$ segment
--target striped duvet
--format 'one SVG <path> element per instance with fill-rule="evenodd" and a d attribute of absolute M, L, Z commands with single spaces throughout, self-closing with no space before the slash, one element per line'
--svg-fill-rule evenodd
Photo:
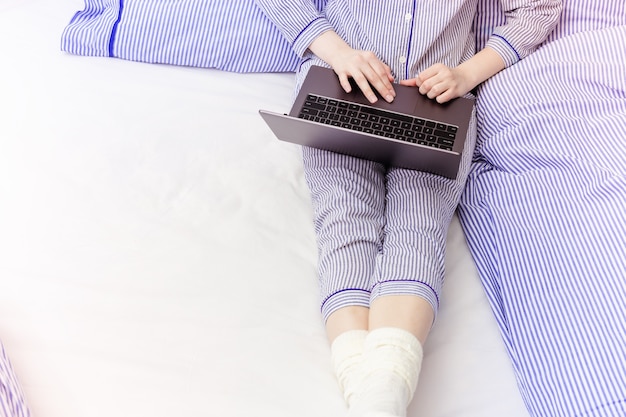
<path fill-rule="evenodd" d="M 474 164 L 459 212 L 468 241 L 512 359 L 522 393 L 533 417 L 626 416 L 626 25 L 609 28 L 576 33 L 551 42 L 530 57 L 493 78 L 480 91 L 478 103 L 479 135 Z"/>

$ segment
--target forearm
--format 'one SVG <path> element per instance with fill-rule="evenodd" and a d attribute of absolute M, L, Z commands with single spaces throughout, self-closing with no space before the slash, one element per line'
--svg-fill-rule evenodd
<path fill-rule="evenodd" d="M 340 57 L 352 49 L 342 38 L 333 31 L 329 30 L 324 32 L 316 38 L 313 41 L 309 46 L 309 50 L 332 67 L 334 67 L 334 62 Z"/>
<path fill-rule="evenodd" d="M 464 62 L 457 67 L 457 70 L 462 73 L 463 78 L 469 83 L 466 87 L 467 91 L 470 91 L 480 84 L 506 67 L 506 64 L 499 53 L 490 47 L 486 47 L 473 56 L 472 58 Z"/>

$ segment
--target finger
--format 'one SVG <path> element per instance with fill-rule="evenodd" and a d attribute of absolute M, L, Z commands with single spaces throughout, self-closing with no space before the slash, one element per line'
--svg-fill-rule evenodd
<path fill-rule="evenodd" d="M 436 98 L 447 91 L 448 91 L 448 87 L 446 84 L 442 83 L 437 83 L 439 84 L 436 84 L 431 88 L 429 90 L 426 94 L 430 99 L 434 99 Z"/>
<path fill-rule="evenodd" d="M 434 64 L 427 68 L 417 75 L 417 78 L 422 82 L 435 76 L 441 72 L 443 65 L 441 64 Z"/>
<path fill-rule="evenodd" d="M 459 96 L 459 89 L 453 84 L 444 82 L 436 85 L 431 89 L 427 95 L 429 98 L 434 99 L 439 103 L 443 103 L 451 100 Z"/>
<path fill-rule="evenodd" d="M 395 97 L 396 93 L 394 89 L 386 78 L 387 82 L 384 82 L 381 78 L 377 76 L 369 80 L 369 84 L 388 102 L 392 102 Z"/>
<path fill-rule="evenodd" d="M 392 73 L 391 68 L 387 65 L 379 61 L 380 64 L 382 64 L 382 71 L 378 73 L 384 81 L 386 86 L 392 91 L 393 91 L 395 96 L 395 92 L 393 88 L 394 77 Z"/>
<path fill-rule="evenodd" d="M 374 75 L 368 72 L 370 67 L 388 88 L 392 88 L 391 83 L 393 82 L 394 78 L 392 74 L 391 67 L 382 61 L 373 53 L 373 52 L 369 51 L 363 53 L 362 58 L 364 62 L 362 66 L 363 71 L 368 78 Z"/>
<path fill-rule="evenodd" d="M 449 78 L 449 68 L 442 64 L 435 64 L 418 74 L 417 79 L 418 86 L 420 87 L 420 93 L 427 95 L 433 87 L 438 84 L 446 81 L 447 78 Z"/>
<path fill-rule="evenodd" d="M 436 97 L 436 101 L 441 104 L 445 103 L 453 99 L 454 98 L 456 98 L 456 94 L 453 93 L 452 90 L 448 90 L 443 93 L 439 95 Z"/>
<path fill-rule="evenodd" d="M 432 84 L 433 83 L 428 80 L 427 80 L 421 84 L 419 88 L 419 92 L 424 95 L 428 95 L 432 89 L 433 88 Z"/>
<path fill-rule="evenodd" d="M 338 76 L 340 84 L 346 93 L 350 93 L 352 90 L 352 86 L 347 75 L 344 73 L 340 73 L 342 74 L 338 74 Z"/>
<path fill-rule="evenodd" d="M 381 62 L 379 60 L 371 70 L 372 71 L 365 70 L 364 73 L 369 82 L 374 88 L 386 101 L 390 102 L 394 99 L 396 94 L 392 84 L 393 77 L 389 67 Z"/>
<path fill-rule="evenodd" d="M 376 95 L 372 89 L 370 83 L 366 77 L 363 73 L 352 75 L 355 82 L 361 91 L 370 103 L 375 103 L 378 99 Z"/>
<path fill-rule="evenodd" d="M 399 82 L 402 85 L 413 87 L 418 87 L 417 80 L 417 78 L 411 78 L 413 79 L 403 80 Z"/>
<path fill-rule="evenodd" d="M 430 96 L 432 94 L 440 94 L 443 90 L 443 85 L 441 85 L 445 83 L 445 78 L 440 73 L 436 73 L 429 78 L 423 80 L 420 86 L 419 85 L 419 90 L 421 94 Z"/>

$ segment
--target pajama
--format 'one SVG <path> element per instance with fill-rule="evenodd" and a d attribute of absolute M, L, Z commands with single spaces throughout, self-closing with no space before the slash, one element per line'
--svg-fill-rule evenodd
<path fill-rule="evenodd" d="M 461 168 L 457 179 L 447 179 L 431 174 L 403 169 L 385 167 L 377 163 L 318 150 L 305 148 L 303 152 L 305 173 L 314 203 L 315 229 L 318 237 L 322 311 L 325 319 L 337 309 L 348 306 L 369 306 L 372 299 L 382 295 L 415 295 L 425 298 L 436 312 L 444 274 L 445 237 L 467 176 L 475 137 L 474 124 L 469 131 Z M 323 32 L 332 29 L 354 48 L 372 51 L 391 68 L 396 81 L 411 78 L 430 66 L 439 62 L 453 67 L 475 55 L 473 25 L 478 0 L 432 1 L 329 0 L 323 12 L 319 12 L 311 0 L 256 0 L 258 4 L 292 44 L 295 52 L 303 56 L 305 61 L 297 76 L 298 88 L 311 65 L 326 65 L 307 50 L 311 42 Z M 509 24 L 498 29 L 486 44 L 498 52 L 508 66 L 529 54 L 545 37 L 556 21 L 561 3 L 553 0 L 534 2 L 534 9 L 515 8 L 519 1 L 502 0 L 504 8 L 510 11 Z"/>
<path fill-rule="evenodd" d="M 372 299 L 382 295 L 414 295 L 424 297 L 437 312 L 444 271 L 444 249 L 448 226 L 453 215 L 470 165 L 475 135 L 474 122 L 469 131 L 458 180 L 454 180 L 418 171 L 386 167 L 379 163 L 307 147 L 303 148 L 305 173 L 314 204 L 315 226 L 319 244 L 319 267 L 323 317 L 327 319 L 333 311 L 346 306 L 369 306 Z"/>

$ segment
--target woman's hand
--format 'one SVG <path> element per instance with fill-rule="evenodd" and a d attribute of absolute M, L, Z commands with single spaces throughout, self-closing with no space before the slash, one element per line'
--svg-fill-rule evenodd
<path fill-rule="evenodd" d="M 425 95 L 431 99 L 435 99 L 438 103 L 443 103 L 463 95 L 472 90 L 475 86 L 469 76 L 465 73 L 461 67 L 452 68 L 440 63 L 431 66 L 419 74 L 416 78 L 399 82 L 403 85 L 418 87 L 421 94 Z"/>
<path fill-rule="evenodd" d="M 312 52 L 331 66 L 338 76 L 341 85 L 346 92 L 350 92 L 352 88 L 349 79 L 352 78 L 368 100 L 373 104 L 378 99 L 374 91 L 378 92 L 386 101 L 392 102 L 396 94 L 392 86 L 393 78 L 390 67 L 379 59 L 374 53 L 355 49 L 351 47 L 334 32 L 328 31 L 316 38 L 309 48 Z"/>
<path fill-rule="evenodd" d="M 440 63 L 431 66 L 419 74 L 416 78 L 399 82 L 403 85 L 418 87 L 421 93 L 438 102 L 443 103 L 466 94 L 478 85 L 500 71 L 505 68 L 505 63 L 498 53 L 490 47 L 486 47 L 471 58 L 456 67 L 452 68 Z"/>

